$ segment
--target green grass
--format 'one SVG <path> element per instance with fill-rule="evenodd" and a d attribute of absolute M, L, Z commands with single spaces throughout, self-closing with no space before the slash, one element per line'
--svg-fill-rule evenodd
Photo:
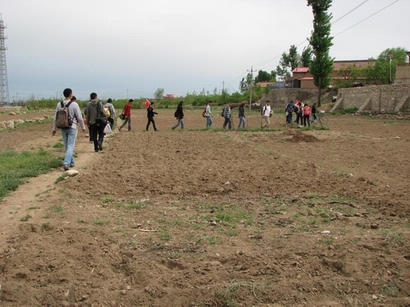
<path fill-rule="evenodd" d="M 59 167 L 61 164 L 61 160 L 57 157 L 41 149 L 36 152 L 18 152 L 10 150 L 0 152 L 0 199 L 6 196 L 10 191 L 15 191 L 19 185 L 26 183 L 27 179 L 31 177 L 35 177 L 41 174 L 49 173 L 50 169 Z"/>

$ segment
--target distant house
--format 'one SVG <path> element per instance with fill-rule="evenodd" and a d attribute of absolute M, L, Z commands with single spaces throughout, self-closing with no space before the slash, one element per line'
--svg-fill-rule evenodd
<path fill-rule="evenodd" d="M 333 71 L 331 75 L 332 81 L 332 85 L 336 79 L 343 78 L 349 78 L 349 67 L 351 66 L 362 67 L 366 67 L 372 65 L 373 61 L 365 60 L 358 60 L 354 61 L 333 61 Z M 315 89 L 313 74 L 312 76 L 309 71 L 309 67 L 297 67 L 292 71 L 293 75 L 293 87 L 296 88 L 311 89 Z"/>

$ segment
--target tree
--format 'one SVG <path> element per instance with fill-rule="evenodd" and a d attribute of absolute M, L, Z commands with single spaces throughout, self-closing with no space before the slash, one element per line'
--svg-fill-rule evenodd
<path fill-rule="evenodd" d="M 367 81 L 373 83 L 378 83 L 387 84 L 393 81 L 396 73 L 396 67 L 398 63 L 404 63 L 406 60 L 406 49 L 401 47 L 394 48 L 389 48 L 385 50 L 378 56 L 377 60 L 372 58 L 368 61 L 375 61 L 374 65 L 369 65 L 366 69 L 366 73 Z"/>
<path fill-rule="evenodd" d="M 276 73 L 273 71 L 270 73 L 259 69 L 258 74 L 255 79 L 255 83 L 264 82 L 270 82 L 275 81 L 276 77 Z M 272 73 L 275 73 L 273 76 Z"/>
<path fill-rule="evenodd" d="M 303 67 L 309 67 L 312 61 L 312 50 L 311 46 L 308 46 L 304 48 L 301 55 L 300 60 L 301 63 L 299 64 Z"/>
<path fill-rule="evenodd" d="M 300 56 L 297 52 L 297 48 L 295 45 L 291 45 L 289 49 L 289 53 L 284 52 L 282 55 L 281 59 L 279 61 L 279 65 L 276 70 L 277 75 L 281 76 L 283 78 L 289 77 L 291 76 L 290 71 L 292 71 L 297 67 L 300 65 Z"/>
<path fill-rule="evenodd" d="M 246 77 L 241 79 L 239 89 L 241 93 L 244 93 L 249 92 L 249 91 L 254 84 L 254 81 L 251 73 L 248 73 Z"/>
<path fill-rule="evenodd" d="M 314 18 L 313 23 L 313 30 L 309 42 L 311 46 L 314 57 L 309 67 L 310 71 L 314 78 L 314 84 L 319 88 L 318 99 L 318 106 L 321 107 L 321 94 L 322 90 L 330 85 L 331 77 L 330 75 L 333 69 L 333 60 L 329 55 L 329 50 L 332 45 L 332 41 L 333 37 L 330 36 L 332 15 L 327 13 L 327 11 L 331 6 L 333 0 L 307 0 L 309 6 L 311 6 Z"/>
<path fill-rule="evenodd" d="M 159 100 L 159 99 L 163 98 L 164 94 L 164 88 L 159 88 L 155 91 L 154 95 L 155 99 Z"/>
<path fill-rule="evenodd" d="M 342 65 L 340 69 L 337 72 L 337 77 L 334 81 L 335 86 L 338 88 L 343 88 L 350 87 L 354 82 L 365 79 L 365 68 L 351 64 L 353 65 Z"/>

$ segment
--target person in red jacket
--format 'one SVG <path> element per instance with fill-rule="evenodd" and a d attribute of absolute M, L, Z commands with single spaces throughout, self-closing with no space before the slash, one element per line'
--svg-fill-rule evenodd
<path fill-rule="evenodd" d="M 303 125 L 306 126 L 306 124 L 309 128 L 310 126 L 310 122 L 311 108 L 307 105 L 309 104 L 305 104 L 303 108 Z"/>
<path fill-rule="evenodd" d="M 119 128 L 119 132 L 128 122 L 128 130 L 130 133 L 131 129 L 131 108 L 133 101 L 133 99 L 129 99 L 128 103 L 126 104 L 125 105 L 123 109 L 123 113 L 125 117 L 124 121 L 120 127 Z"/>

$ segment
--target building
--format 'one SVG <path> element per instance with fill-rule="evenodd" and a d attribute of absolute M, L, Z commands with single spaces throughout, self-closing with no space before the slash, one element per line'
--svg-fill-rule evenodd
<path fill-rule="evenodd" d="M 363 60 L 358 60 L 354 61 L 333 61 L 333 70 L 331 75 L 332 81 L 333 79 L 332 85 L 336 79 L 345 79 L 347 80 L 350 79 L 350 71 L 349 67 L 354 66 L 361 68 L 371 65 L 375 61 Z M 313 76 L 309 73 L 309 67 L 297 67 L 292 71 L 293 75 L 293 88 L 311 89 L 315 89 L 314 80 Z"/>

